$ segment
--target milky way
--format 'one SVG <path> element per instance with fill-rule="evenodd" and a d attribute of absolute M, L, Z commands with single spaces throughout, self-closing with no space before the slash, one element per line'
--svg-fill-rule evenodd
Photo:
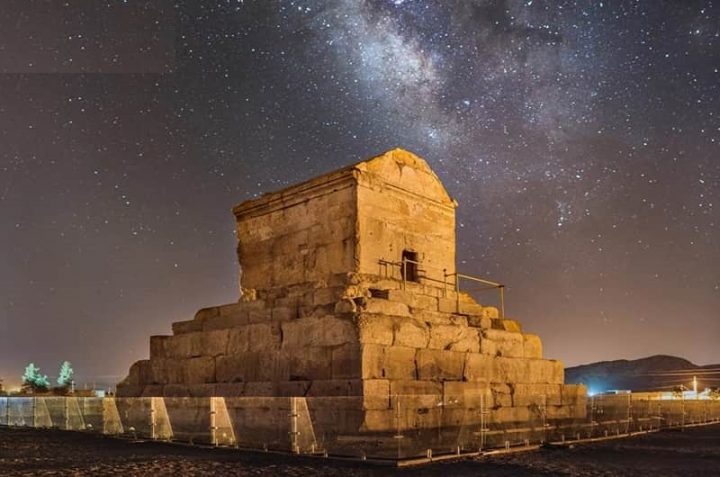
<path fill-rule="evenodd" d="M 408 148 L 429 161 L 458 203 L 458 269 L 507 283 L 508 312 L 544 339 L 545 354 L 570 364 L 660 353 L 680 355 L 701 363 L 719 361 L 720 315 L 720 5 L 712 1 L 543 2 L 535 1 L 336 1 L 52 2 L 9 0 L 0 4 L 0 285 L 0 378 L 16 382 L 24 364 L 32 360 L 50 375 L 64 358 L 73 362 L 79 379 L 91 383 L 118 380 L 132 361 L 148 356 L 148 335 L 170 333 L 170 322 L 191 318 L 198 307 L 237 300 L 237 270 L 232 208 L 238 202 L 396 147 Z"/>

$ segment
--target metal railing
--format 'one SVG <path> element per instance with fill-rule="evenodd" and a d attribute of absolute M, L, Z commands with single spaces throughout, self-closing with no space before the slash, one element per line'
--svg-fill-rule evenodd
<path fill-rule="evenodd" d="M 460 301 L 461 285 L 461 280 L 464 280 L 484 285 L 482 288 L 473 289 L 472 291 L 480 292 L 498 289 L 499 307 L 499 317 L 505 319 L 505 298 L 504 293 L 505 285 L 500 283 L 471 275 L 459 273 L 460 272 L 448 273 L 447 268 L 439 269 L 434 269 L 438 272 L 442 271 L 442 280 L 427 275 L 427 267 L 421 268 L 423 262 L 404 257 L 398 262 L 381 259 L 378 261 L 379 265 L 384 268 L 384 274 L 387 278 L 387 266 L 399 267 L 402 286 L 402 289 L 407 289 L 408 275 L 408 264 L 415 265 L 417 274 L 418 282 L 421 280 L 442 284 L 444 292 L 444 296 L 447 297 L 449 288 L 451 286 L 456 295 L 456 310 L 459 314 L 461 310 Z M 448 282 L 449 277 L 454 279 Z"/>

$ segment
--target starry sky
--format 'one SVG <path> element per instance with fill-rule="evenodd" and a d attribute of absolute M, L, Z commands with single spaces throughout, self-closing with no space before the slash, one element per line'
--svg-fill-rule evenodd
<path fill-rule="evenodd" d="M 233 204 L 397 147 L 407 148 L 426 159 L 458 202 L 458 266 L 461 271 L 507 283 L 507 312 L 543 338 L 546 355 L 571 364 L 665 353 L 682 356 L 701 364 L 720 362 L 720 2 L 708 0 L 565 1 L 511 0 L 155 1 L 2 0 L 0 14 L 0 378 L 15 384 L 29 360 L 52 376 L 63 359 L 72 360 L 79 382 L 103 383 L 121 380 L 131 362 L 148 356 L 148 335 L 170 333 L 170 322 L 191 319 L 197 308 L 238 300 Z"/>

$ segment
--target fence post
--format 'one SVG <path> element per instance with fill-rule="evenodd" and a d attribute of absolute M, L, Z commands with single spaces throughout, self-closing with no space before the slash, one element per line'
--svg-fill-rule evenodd
<path fill-rule="evenodd" d="M 150 416 L 151 434 L 151 438 L 152 440 L 156 440 L 156 426 L 155 405 L 155 401 L 151 396 L 150 401 Z"/>
<path fill-rule="evenodd" d="M 291 429 L 290 433 L 291 437 L 291 451 L 295 454 L 299 454 L 300 451 L 298 443 L 298 423 L 297 402 L 297 398 L 291 396 L 290 400 L 291 408 L 290 418 L 291 416 Z"/>
<path fill-rule="evenodd" d="M 210 421 L 211 441 L 213 446 L 218 446 L 217 435 L 216 417 L 215 400 L 216 398 L 210 396 Z"/>
<path fill-rule="evenodd" d="M 504 319 L 505 317 L 505 311 L 504 290 L 505 285 L 499 285 L 500 303 L 500 318 Z"/>

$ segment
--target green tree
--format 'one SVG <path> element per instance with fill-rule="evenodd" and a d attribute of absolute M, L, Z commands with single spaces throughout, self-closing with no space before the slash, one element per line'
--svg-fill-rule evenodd
<path fill-rule="evenodd" d="M 49 387 L 50 383 L 47 375 L 40 374 L 40 369 L 33 364 L 35 363 L 29 363 L 22 378 L 23 382 L 23 387 L 31 389 L 34 392 L 46 391 Z"/>
<path fill-rule="evenodd" d="M 65 388 L 69 387 L 72 383 L 74 372 L 71 365 L 70 361 L 63 361 L 61 365 L 59 375 L 57 379 L 57 383 L 59 387 Z"/>

